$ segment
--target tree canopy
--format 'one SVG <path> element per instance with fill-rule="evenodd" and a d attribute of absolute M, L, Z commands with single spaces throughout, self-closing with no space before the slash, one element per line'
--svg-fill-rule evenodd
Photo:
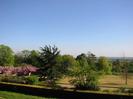
<path fill-rule="evenodd" d="M 8 46 L 2 45 L 0 45 L 0 65 L 3 66 L 13 66 L 14 64 L 14 57 L 12 49 Z"/>
<path fill-rule="evenodd" d="M 108 58 L 103 56 L 101 56 L 100 58 L 99 56 L 98 63 L 98 70 L 103 71 L 103 73 L 107 74 L 111 74 L 112 66 Z"/>

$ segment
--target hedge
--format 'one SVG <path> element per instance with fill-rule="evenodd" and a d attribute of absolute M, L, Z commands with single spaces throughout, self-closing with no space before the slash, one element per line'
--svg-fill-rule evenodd
<path fill-rule="evenodd" d="M 83 98 L 81 99 L 86 98 L 84 99 L 89 98 L 100 98 L 111 99 L 115 98 L 120 99 L 133 99 L 133 95 L 131 94 L 110 94 L 102 93 L 95 91 L 97 92 L 91 91 L 83 91 L 79 90 L 65 89 L 53 89 L 49 87 L 44 87 L 32 85 L 19 84 L 15 84 L 11 83 L 0 82 L 0 90 L 9 91 L 17 92 L 26 94 L 38 96 L 51 97 L 65 99 L 72 99 L 79 98 L 77 99 Z"/>

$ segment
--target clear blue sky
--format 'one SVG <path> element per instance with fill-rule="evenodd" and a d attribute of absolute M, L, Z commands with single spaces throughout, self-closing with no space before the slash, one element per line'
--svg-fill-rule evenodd
<path fill-rule="evenodd" d="M 0 0 L 0 44 L 4 44 L 9 46 L 15 51 L 19 51 L 25 49 L 39 49 L 39 47 L 42 47 L 47 44 L 54 45 L 58 46 L 63 54 L 68 54 L 77 55 L 83 52 L 87 54 L 87 51 L 91 51 L 98 56 L 122 56 L 124 51 L 127 56 L 133 56 L 133 0 Z"/>

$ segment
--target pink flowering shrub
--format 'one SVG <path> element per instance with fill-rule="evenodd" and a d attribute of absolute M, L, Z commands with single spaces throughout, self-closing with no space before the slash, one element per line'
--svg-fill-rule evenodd
<path fill-rule="evenodd" d="M 11 75 L 15 74 L 16 75 L 30 75 L 32 73 L 37 72 L 38 68 L 31 65 L 26 65 L 24 66 L 14 67 L 4 66 L 0 66 L 0 74 Z"/>
<path fill-rule="evenodd" d="M 26 65 L 24 66 L 16 67 L 15 70 L 16 68 L 17 75 L 30 75 L 32 73 L 37 72 L 38 68 L 35 67 L 31 65 Z"/>

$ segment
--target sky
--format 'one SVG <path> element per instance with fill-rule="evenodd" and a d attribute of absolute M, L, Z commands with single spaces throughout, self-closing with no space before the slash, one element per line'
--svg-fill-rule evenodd
<path fill-rule="evenodd" d="M 97 56 L 122 57 L 124 52 L 126 57 L 133 57 L 133 4 L 133 0 L 0 0 L 0 44 L 4 44 L 10 46 L 15 52 L 20 51 L 26 49 L 30 50 L 35 49 L 33 50 L 38 50 L 46 45 L 56 45 L 60 49 L 62 54 L 71 54 L 75 56 L 81 53 L 86 53 L 89 51 L 93 53 Z"/>

